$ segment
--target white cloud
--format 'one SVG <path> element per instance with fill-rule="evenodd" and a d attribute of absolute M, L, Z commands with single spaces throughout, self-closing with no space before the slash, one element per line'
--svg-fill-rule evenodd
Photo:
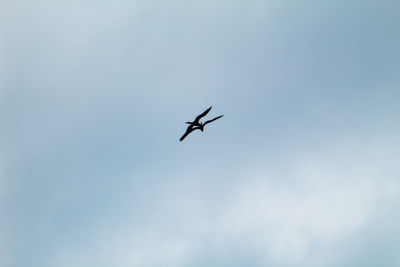
<path fill-rule="evenodd" d="M 372 162 L 363 161 L 355 162 L 352 168 L 336 165 L 333 158 L 326 159 L 316 157 L 289 164 L 288 171 L 271 167 L 250 165 L 228 184 L 226 179 L 218 180 L 218 176 L 202 173 L 197 169 L 188 169 L 174 177 L 170 177 L 153 192 L 159 197 L 146 203 L 148 214 L 133 213 L 125 218 L 126 222 L 107 230 L 100 228 L 93 241 L 91 254 L 97 254 L 101 251 L 99 258 L 86 260 L 85 264 L 91 265 L 104 262 L 118 266 L 186 266 L 197 265 L 203 260 L 212 257 L 211 253 L 216 253 L 224 263 L 234 262 L 238 257 L 242 257 L 243 253 L 235 254 L 236 249 L 252 251 L 259 259 L 260 265 L 272 264 L 276 266 L 320 266 L 329 264 L 346 252 L 346 247 L 336 248 L 361 231 L 373 231 L 368 223 L 384 206 L 389 206 L 398 199 L 399 183 Z"/>
<path fill-rule="evenodd" d="M 359 177 L 359 173 L 348 173 L 342 172 L 332 173 L 331 169 L 318 168 L 318 164 L 311 170 L 300 170 L 285 183 L 279 182 L 280 174 L 270 175 L 259 173 L 246 177 L 240 184 L 236 199 L 223 217 L 221 229 L 225 229 L 227 235 L 245 236 L 250 245 L 263 247 L 267 256 L 277 263 L 294 264 L 315 262 L 315 255 L 311 254 L 312 244 L 319 243 L 332 243 L 345 237 L 349 233 L 358 229 L 368 218 L 374 210 L 378 194 L 380 194 L 380 185 L 369 176 Z"/>
<path fill-rule="evenodd" d="M 70 3 L 46 2 L 35 4 L 16 5 L 9 1 L 7 36 L 8 71 L 6 91 L 0 91 L 7 112 L 4 136 L 7 157 L 0 161 L 15 165 L 23 173 L 29 173 L 31 165 L 42 167 L 32 179 L 38 185 L 33 189 L 13 172 L 6 181 L 20 183 L 21 194 L 8 198 L 8 203 L 16 203 L 20 210 L 9 209 L 8 240 L 20 232 L 20 239 L 14 245 L 0 244 L 10 252 L 8 257 L 20 265 L 31 260 L 50 266 L 164 266 L 210 265 L 198 263 L 213 258 L 228 265 L 249 252 L 262 265 L 327 265 L 348 248 L 338 246 L 365 231 L 374 232 L 373 220 L 379 216 L 378 210 L 392 208 L 399 199 L 399 151 L 390 141 L 396 144 L 398 137 L 391 136 L 396 130 L 396 87 L 374 89 L 378 74 L 389 69 L 375 63 L 376 54 L 363 52 L 385 46 L 389 39 L 369 38 L 380 31 L 378 17 L 360 13 L 360 22 L 350 23 L 348 35 L 343 33 L 343 25 L 353 21 L 353 16 L 339 17 L 330 12 L 338 8 L 295 8 L 273 2 L 274 8 L 269 4 L 214 4 L 162 3 L 139 1 Z M 197 112 L 207 102 L 217 103 L 231 125 L 224 137 L 232 142 L 228 149 L 205 147 L 190 159 L 183 148 L 167 147 L 149 149 L 144 160 L 123 169 L 136 168 L 149 158 L 155 169 L 165 165 L 174 166 L 159 172 L 146 169 L 132 170 L 132 192 L 122 187 L 129 183 L 116 178 L 120 173 L 119 165 L 85 162 L 98 155 L 110 154 L 117 161 L 124 161 L 122 153 L 112 154 L 108 147 L 125 147 L 129 164 L 136 162 L 129 157 L 144 157 L 138 146 L 142 137 L 155 129 L 161 134 L 148 140 L 158 139 L 170 132 L 160 121 L 170 124 L 179 111 Z M 69 159 L 76 155 L 76 163 L 87 177 L 63 189 L 65 179 L 45 176 L 47 168 L 54 168 L 54 176 L 72 168 Z M 307 156 L 307 149 L 325 149 L 327 136 L 335 140 L 350 133 L 355 137 L 328 156 L 322 152 Z M 31 212 L 40 214 L 15 227 L 13 223 L 31 207 L 29 194 L 42 194 L 44 198 Z M 54 232 L 37 227 L 64 212 L 51 205 L 54 199 L 64 203 L 68 212 L 54 224 Z M 141 197 L 132 197 L 141 190 L 143 175 L 151 181 Z M 357 30 L 366 28 L 364 22 L 370 21 L 376 30 L 369 33 Z M 39 231 L 32 240 L 23 240 L 30 228 Z M 262 153 L 262 148 L 274 143 L 275 152 Z M 212 165 L 205 162 L 202 151 L 212 155 Z M 299 153 L 289 160 L 284 157 L 292 149 Z M 114 176 L 97 183 L 97 174 Z M 381 132 L 386 132 L 388 143 L 378 140 Z M 328 23 L 315 25 L 326 14 Z M 54 194 L 46 195 L 42 188 L 54 189 Z M 392 49 L 377 49 L 387 51 L 389 58 L 394 59 Z M 64 227 L 70 228 L 71 236 L 63 235 Z M 363 50 L 349 44 L 367 44 Z M 83 205 L 87 198 L 98 205 Z M 93 184 L 97 185 L 104 194 L 96 193 Z M 168 154 L 168 158 L 159 157 L 156 152 Z M 277 157 L 276 164 L 264 162 Z M 52 158 L 57 158 L 58 165 L 52 166 Z M 218 161 L 220 153 L 229 158 Z M 119 211 L 110 212 L 103 204 Z M 281 96 L 273 98 L 270 89 Z M 81 229 L 89 225 L 90 233 Z M 91 207 L 101 211 L 90 213 Z M 116 217 L 109 220 L 107 212 Z M 383 40 L 381 46 L 373 40 Z M 77 194 L 90 188 L 91 192 Z M 67 157 L 56 156 L 69 152 Z M 193 163 L 198 165 L 183 169 Z"/>

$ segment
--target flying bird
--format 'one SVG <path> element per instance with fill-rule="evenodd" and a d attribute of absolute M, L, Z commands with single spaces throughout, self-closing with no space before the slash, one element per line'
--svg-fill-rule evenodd
<path fill-rule="evenodd" d="M 205 125 L 214 121 L 224 116 L 225 115 L 221 115 L 205 122 L 205 123 L 200 122 L 200 119 L 207 115 L 208 113 L 212 108 L 213 107 L 210 107 L 201 114 L 197 116 L 193 122 L 186 122 L 186 124 L 190 124 L 189 125 L 186 131 L 182 137 L 181 136 L 180 141 L 183 141 L 189 134 L 195 130 L 201 130 L 203 133 L 204 127 Z"/>

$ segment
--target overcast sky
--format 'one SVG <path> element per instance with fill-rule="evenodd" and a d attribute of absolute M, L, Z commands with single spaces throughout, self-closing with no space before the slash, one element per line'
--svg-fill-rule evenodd
<path fill-rule="evenodd" d="M 249 266 L 303 267 L 400 266 L 400 2 L 396 0 L 279 1 L 275 0 L 239 1 L 71 0 L 0 0 L 0 267 L 58 267 Z M 181 144 L 178 140 L 185 130 L 185 123 L 211 106 L 209 117 L 225 114 L 223 118 L 188 136 Z"/>

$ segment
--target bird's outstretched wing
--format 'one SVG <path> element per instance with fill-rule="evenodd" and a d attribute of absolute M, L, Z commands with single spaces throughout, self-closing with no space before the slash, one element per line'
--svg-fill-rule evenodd
<path fill-rule="evenodd" d="M 191 131 L 186 131 L 184 134 L 179 140 L 181 143 L 187 136 L 187 134 L 188 136 Z"/>
<path fill-rule="evenodd" d="M 186 137 L 188 135 L 193 131 L 193 125 L 190 125 L 188 126 L 186 131 L 180 139 L 180 141 L 183 141 Z"/>
<path fill-rule="evenodd" d="M 193 127 L 193 125 L 192 125 L 188 126 L 188 127 L 186 131 L 182 137 L 180 139 L 181 143 L 192 131 L 200 129 L 200 127 Z"/>
<path fill-rule="evenodd" d="M 205 126 L 207 124 L 212 122 L 224 116 L 225 115 L 220 115 L 222 116 L 219 116 L 213 119 L 207 121 L 202 125 Z"/>
<path fill-rule="evenodd" d="M 192 122 L 196 124 L 197 123 L 199 123 L 199 120 L 203 117 L 207 115 L 208 113 L 212 108 L 212 106 L 210 107 L 201 114 L 197 116 L 195 120 Z"/>

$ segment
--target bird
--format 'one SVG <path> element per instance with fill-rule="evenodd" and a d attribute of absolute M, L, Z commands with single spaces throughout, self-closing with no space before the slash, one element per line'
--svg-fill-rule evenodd
<path fill-rule="evenodd" d="M 205 122 L 205 123 L 200 122 L 200 119 L 207 115 L 212 108 L 212 106 L 205 110 L 204 112 L 197 116 L 193 122 L 186 122 L 186 124 L 189 124 L 186 131 L 180 139 L 179 139 L 181 143 L 192 131 L 199 130 L 203 132 L 204 128 L 204 126 L 224 116 L 225 115 L 221 115 Z"/>

